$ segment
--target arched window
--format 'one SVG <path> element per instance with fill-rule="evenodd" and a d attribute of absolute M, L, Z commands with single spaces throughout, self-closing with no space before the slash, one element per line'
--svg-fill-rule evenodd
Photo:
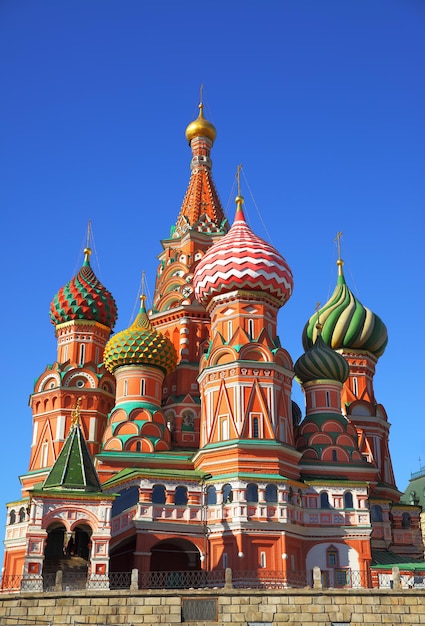
<path fill-rule="evenodd" d="M 25 508 L 23 507 L 21 507 L 19 511 L 19 522 L 24 522 L 26 517 Z"/>
<path fill-rule="evenodd" d="M 327 492 L 324 491 L 320 493 L 320 508 L 328 509 L 330 508 L 329 497 Z"/>
<path fill-rule="evenodd" d="M 175 490 L 174 497 L 174 504 L 178 506 L 186 505 L 187 503 L 187 488 L 184 486 L 177 486 Z"/>
<path fill-rule="evenodd" d="M 402 528 L 405 529 L 409 529 L 411 526 L 411 518 L 409 513 L 406 512 L 402 514 Z"/>
<path fill-rule="evenodd" d="M 165 504 L 166 500 L 165 487 L 164 485 L 154 485 L 152 491 L 152 503 L 157 504 Z"/>
<path fill-rule="evenodd" d="M 223 487 L 222 491 L 223 497 L 223 504 L 227 504 L 232 502 L 233 501 L 233 497 L 232 486 L 229 484 L 225 484 Z"/>
<path fill-rule="evenodd" d="M 250 318 L 249 320 L 248 318 L 248 334 L 250 339 L 253 340 L 254 338 L 254 320 Z"/>
<path fill-rule="evenodd" d="M 227 323 L 228 333 L 228 340 L 230 341 L 232 337 L 233 333 L 233 325 L 231 320 L 230 319 Z"/>
<path fill-rule="evenodd" d="M 16 514 L 15 510 L 11 510 L 9 516 L 9 524 L 11 525 L 15 524 L 16 520 Z"/>
<path fill-rule="evenodd" d="M 207 505 L 215 505 L 217 502 L 217 495 L 215 486 L 211 485 L 207 489 L 206 499 Z"/>
<path fill-rule="evenodd" d="M 352 387 L 353 393 L 357 398 L 358 394 L 358 381 L 356 377 L 353 377 L 352 380 Z"/>
<path fill-rule="evenodd" d="M 383 521 L 382 508 L 380 505 L 373 505 L 371 508 L 371 520 L 375 522 L 381 522 Z"/>
<path fill-rule="evenodd" d="M 246 498 L 247 502 L 258 502 L 258 488 L 257 484 L 253 483 L 249 483 L 247 486 L 246 491 Z"/>
<path fill-rule="evenodd" d="M 353 507 L 353 496 L 351 492 L 349 491 L 348 491 L 344 493 L 344 508 L 348 509 L 352 509 Z"/>
<path fill-rule="evenodd" d="M 141 451 L 141 441 L 137 441 L 136 444 L 136 451 L 139 452 Z"/>
<path fill-rule="evenodd" d="M 266 486 L 265 493 L 265 498 L 266 502 L 271 503 L 277 503 L 277 486 L 273 484 L 269 484 Z"/>

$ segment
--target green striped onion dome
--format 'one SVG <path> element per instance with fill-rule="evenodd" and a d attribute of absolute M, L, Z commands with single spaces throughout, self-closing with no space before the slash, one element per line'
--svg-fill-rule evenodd
<path fill-rule="evenodd" d="M 159 368 L 167 375 L 173 371 L 177 364 L 177 354 L 173 344 L 165 335 L 153 328 L 146 312 L 144 305 L 145 296 L 141 296 L 142 302 L 140 310 L 132 325 L 127 329 L 119 332 L 110 339 L 106 345 L 104 353 L 104 362 L 106 369 L 112 373 L 119 367 L 129 365 L 147 365 Z"/>
<path fill-rule="evenodd" d="M 353 294 L 346 284 L 342 269 L 343 261 L 338 259 L 338 280 L 337 285 L 329 301 L 312 316 L 304 327 L 302 338 L 303 347 L 306 351 L 313 346 L 317 336 L 316 325 L 319 319 L 322 327 L 322 337 L 325 343 L 335 350 L 353 350 L 368 351 L 378 358 L 383 354 L 388 341 L 387 328 L 380 318 L 367 308 L 363 306 Z"/>
<path fill-rule="evenodd" d="M 98 322 L 112 329 L 117 321 L 117 306 L 112 295 L 97 278 L 90 265 L 89 258 L 92 251 L 86 247 L 84 263 L 78 273 L 63 287 L 55 295 L 50 306 L 50 314 L 51 322 L 56 326 L 73 320 L 88 320 Z"/>
<path fill-rule="evenodd" d="M 349 365 L 342 355 L 330 348 L 323 340 L 319 333 L 312 348 L 304 353 L 295 363 L 294 368 L 296 377 L 303 383 L 315 380 L 326 379 L 338 381 L 342 383 L 348 378 L 349 372 Z M 320 333 L 320 327 L 316 331 Z"/>

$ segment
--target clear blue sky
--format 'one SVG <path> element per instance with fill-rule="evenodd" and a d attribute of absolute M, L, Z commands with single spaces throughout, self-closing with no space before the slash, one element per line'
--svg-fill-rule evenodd
<path fill-rule="evenodd" d="M 116 331 L 128 326 L 134 314 L 143 270 L 152 295 L 160 245 L 178 215 L 189 178 L 190 151 L 183 135 L 187 124 L 196 117 L 200 85 L 204 84 L 205 114 L 217 127 L 213 175 L 224 207 L 231 221 L 234 213 L 234 180 L 238 163 L 243 165 L 242 187 L 248 219 L 254 230 L 280 250 L 294 271 L 295 287 L 291 301 L 279 313 L 279 339 L 295 360 L 302 352 L 301 331 L 317 302 L 325 303 L 336 285 L 336 232 L 343 231 L 342 248 L 347 282 L 362 303 L 379 315 L 388 326 L 389 344 L 376 369 L 375 386 L 377 400 L 385 405 L 392 426 L 390 443 L 397 484 L 404 491 L 411 473 L 425 463 L 424 380 L 424 308 L 425 36 L 425 3 L 421 0 L 240 0 L 214 2 L 119 0 L 2 0 L 0 7 L 0 186 L 2 283 L 1 436 L 0 445 L 0 504 L 20 497 L 19 475 L 28 469 L 32 416 L 27 402 L 35 379 L 56 357 L 56 342 L 48 314 L 51 297 L 81 267 L 87 226 L 91 219 L 96 249 L 91 261 L 97 274 L 114 295 L 120 308 Z M 303 403 L 298 389 L 294 399 Z"/>

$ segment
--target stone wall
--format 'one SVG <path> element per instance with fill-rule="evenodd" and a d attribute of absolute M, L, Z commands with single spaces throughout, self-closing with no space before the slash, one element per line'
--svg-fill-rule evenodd
<path fill-rule="evenodd" d="M 174 626 L 183 622 L 198 626 L 247 626 L 251 624 L 258 626 L 307 626 L 317 624 L 321 626 L 345 626 L 397 625 L 402 624 L 413 626 L 425 624 L 425 590 L 337 590 L 291 589 L 263 592 L 259 590 L 213 589 L 214 590 L 154 591 L 118 591 L 30 593 L 0 594 L 0 626 L 9 625 L 58 626 L 86 624 L 115 626 L 120 625 L 152 625 Z"/>

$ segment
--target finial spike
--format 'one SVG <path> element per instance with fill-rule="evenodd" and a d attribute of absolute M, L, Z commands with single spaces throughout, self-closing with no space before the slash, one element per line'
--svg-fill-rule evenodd
<path fill-rule="evenodd" d="M 91 228 L 91 220 L 88 220 L 87 235 L 86 243 L 86 247 L 89 248 L 90 246 Z"/>
<path fill-rule="evenodd" d="M 340 230 L 333 241 L 337 242 L 338 260 L 341 260 L 341 239 L 343 234 Z"/>
<path fill-rule="evenodd" d="M 204 103 L 203 102 L 203 90 L 204 86 L 205 85 L 201 84 L 200 89 L 200 104 Z"/>
<path fill-rule="evenodd" d="M 237 175 L 236 173 L 237 180 L 238 192 L 238 196 L 241 196 L 241 188 L 240 177 L 240 173 L 242 168 L 242 164 L 239 164 L 238 168 L 237 169 Z"/>

